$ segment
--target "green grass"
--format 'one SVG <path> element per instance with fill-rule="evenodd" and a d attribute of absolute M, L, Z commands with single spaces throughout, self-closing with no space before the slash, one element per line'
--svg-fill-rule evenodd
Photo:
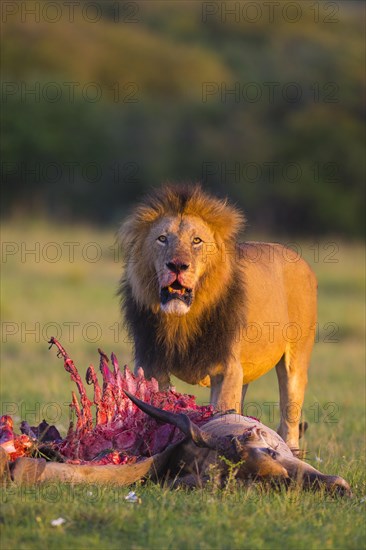
<path fill-rule="evenodd" d="M 350 483 L 354 492 L 354 499 L 331 498 L 321 493 L 269 492 L 257 487 L 194 491 L 172 491 L 149 484 L 133 487 L 141 499 L 141 504 L 132 504 L 125 501 L 129 488 L 67 486 L 59 484 L 28 488 L 9 486 L 2 490 L 1 549 L 56 548 L 240 548 L 363 548 L 365 539 L 364 511 L 366 492 L 364 469 L 365 434 L 363 266 L 364 252 L 362 245 L 339 242 L 335 263 L 327 263 L 325 243 L 320 243 L 319 262 L 310 243 L 301 242 L 302 253 L 311 263 L 319 279 L 319 339 L 314 348 L 304 411 L 310 425 L 305 444 L 311 462 L 327 473 L 340 474 Z M 118 301 L 115 294 L 121 269 L 119 259 L 114 257 L 113 232 L 84 227 L 58 227 L 40 223 L 29 223 L 6 224 L 2 228 L 3 252 L 19 249 L 14 255 L 3 255 L 2 276 L 2 348 L 1 390 L 2 412 L 12 412 L 16 420 L 40 421 L 44 417 L 55 422 L 61 430 L 66 430 L 68 423 L 68 403 L 73 386 L 54 350 L 48 351 L 47 336 L 58 336 L 83 374 L 90 362 L 98 362 L 97 347 L 116 353 L 121 363 L 131 364 L 131 346 L 123 331 L 115 331 L 120 319 Z M 275 373 L 271 372 L 250 386 L 246 401 L 247 413 L 257 415 L 270 426 L 276 426 L 278 419 L 278 393 Z M 201 403 L 208 401 L 208 391 L 177 382 L 178 389 L 195 393 Z M 62 259 L 53 263 L 44 259 L 55 251 L 48 243 L 57 243 Z M 95 262 L 87 261 L 84 255 L 97 250 L 90 243 L 97 243 L 101 258 Z M 75 242 L 75 260 L 70 262 L 66 242 Z M 60 516 L 67 521 L 62 527 L 52 527 L 50 521 Z M 39 254 L 24 256 L 25 249 L 39 247 Z M 70 323 L 76 323 L 73 338 L 69 332 Z M 99 335 L 94 334 L 91 323 L 98 324 Z M 338 329 L 329 342 L 330 330 L 333 326 Z"/>
<path fill-rule="evenodd" d="M 208 491 L 173 491 L 148 484 L 146 487 L 138 487 L 134 489 L 141 497 L 141 504 L 131 504 L 124 501 L 127 490 L 106 488 L 71 487 L 53 486 L 53 492 L 58 498 L 57 502 L 52 502 L 51 492 L 41 488 L 30 490 L 22 496 L 21 491 L 10 493 L 4 506 L 5 524 L 3 531 L 4 548 L 33 548 L 41 546 L 48 548 L 172 548 L 198 548 L 202 549 L 223 548 L 247 549 L 258 548 L 361 548 L 363 529 L 362 507 L 357 499 L 344 501 L 328 498 L 321 494 L 277 493 L 262 494 L 255 488 L 238 490 L 223 495 Z M 56 528 L 50 525 L 51 520 L 60 516 L 66 520 L 63 526 Z"/>

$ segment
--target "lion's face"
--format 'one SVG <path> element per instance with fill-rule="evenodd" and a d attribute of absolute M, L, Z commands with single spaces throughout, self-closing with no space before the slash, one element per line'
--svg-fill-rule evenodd
<path fill-rule="evenodd" d="M 160 309 L 167 314 L 184 315 L 188 312 L 195 298 L 195 294 L 209 263 L 207 255 L 214 242 L 214 236 L 208 225 L 201 218 L 190 215 L 181 216 L 165 216 L 152 226 L 147 240 L 147 244 L 152 255 L 159 295 Z"/>
<path fill-rule="evenodd" d="M 192 331 L 201 315 L 215 305 L 226 290 L 237 269 L 232 252 L 223 258 L 222 253 L 231 249 L 235 244 L 235 239 L 244 221 L 242 213 L 224 200 L 218 199 L 207 194 L 198 186 L 168 186 L 156 190 L 137 206 L 122 225 L 119 236 L 126 261 L 126 268 L 121 287 L 121 294 L 127 295 L 123 289 L 128 288 L 134 302 L 138 308 L 151 311 L 155 314 L 163 314 L 159 319 L 170 327 L 181 325 Z"/>

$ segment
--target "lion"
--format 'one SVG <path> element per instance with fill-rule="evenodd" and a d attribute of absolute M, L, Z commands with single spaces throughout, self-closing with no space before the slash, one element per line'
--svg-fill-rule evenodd
<path fill-rule="evenodd" d="M 314 339 L 317 316 L 317 281 L 309 265 L 292 250 L 276 243 L 250 242 L 236 243 L 245 225 L 245 217 L 237 207 L 204 191 L 199 185 L 175 185 L 169 184 L 155 190 L 136 207 L 122 225 L 119 234 L 120 242 L 125 255 L 125 267 L 119 291 L 127 328 L 133 339 L 136 368 L 142 367 L 147 378 L 156 377 L 162 390 L 169 387 L 171 374 L 188 383 L 211 386 L 210 402 L 217 409 L 241 412 L 248 384 L 276 367 L 280 398 L 280 421 L 278 432 L 294 452 L 298 451 L 299 423 L 307 380 L 307 373 Z"/>

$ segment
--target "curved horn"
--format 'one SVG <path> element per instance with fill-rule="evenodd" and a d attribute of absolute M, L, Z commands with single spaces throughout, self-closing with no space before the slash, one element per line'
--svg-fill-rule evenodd
<path fill-rule="evenodd" d="M 153 406 L 137 398 L 124 389 L 124 393 L 130 398 L 132 402 L 144 412 L 158 421 L 171 424 L 177 427 L 186 435 L 191 438 L 196 445 L 200 447 L 207 447 L 213 449 L 217 449 L 219 446 L 219 438 L 205 432 L 192 422 L 188 416 L 182 413 L 173 413 Z"/>

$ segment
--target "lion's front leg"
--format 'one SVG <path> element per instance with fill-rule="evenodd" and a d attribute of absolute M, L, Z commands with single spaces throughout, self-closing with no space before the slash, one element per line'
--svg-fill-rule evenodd
<path fill-rule="evenodd" d="M 280 397 L 280 406 L 281 416 L 280 425 L 277 431 L 297 457 L 299 453 L 299 426 L 300 422 L 305 390 L 307 382 L 307 372 L 309 360 L 308 356 L 304 352 L 302 355 L 298 352 L 297 357 L 295 353 L 287 365 L 284 358 L 279 362 L 276 368 L 279 383 Z"/>
<path fill-rule="evenodd" d="M 234 361 L 225 366 L 222 374 L 210 375 L 211 381 L 211 388 L 210 403 L 217 409 L 224 411 L 233 409 L 241 415 L 242 394 L 243 384 L 243 369 L 241 363 Z"/>

